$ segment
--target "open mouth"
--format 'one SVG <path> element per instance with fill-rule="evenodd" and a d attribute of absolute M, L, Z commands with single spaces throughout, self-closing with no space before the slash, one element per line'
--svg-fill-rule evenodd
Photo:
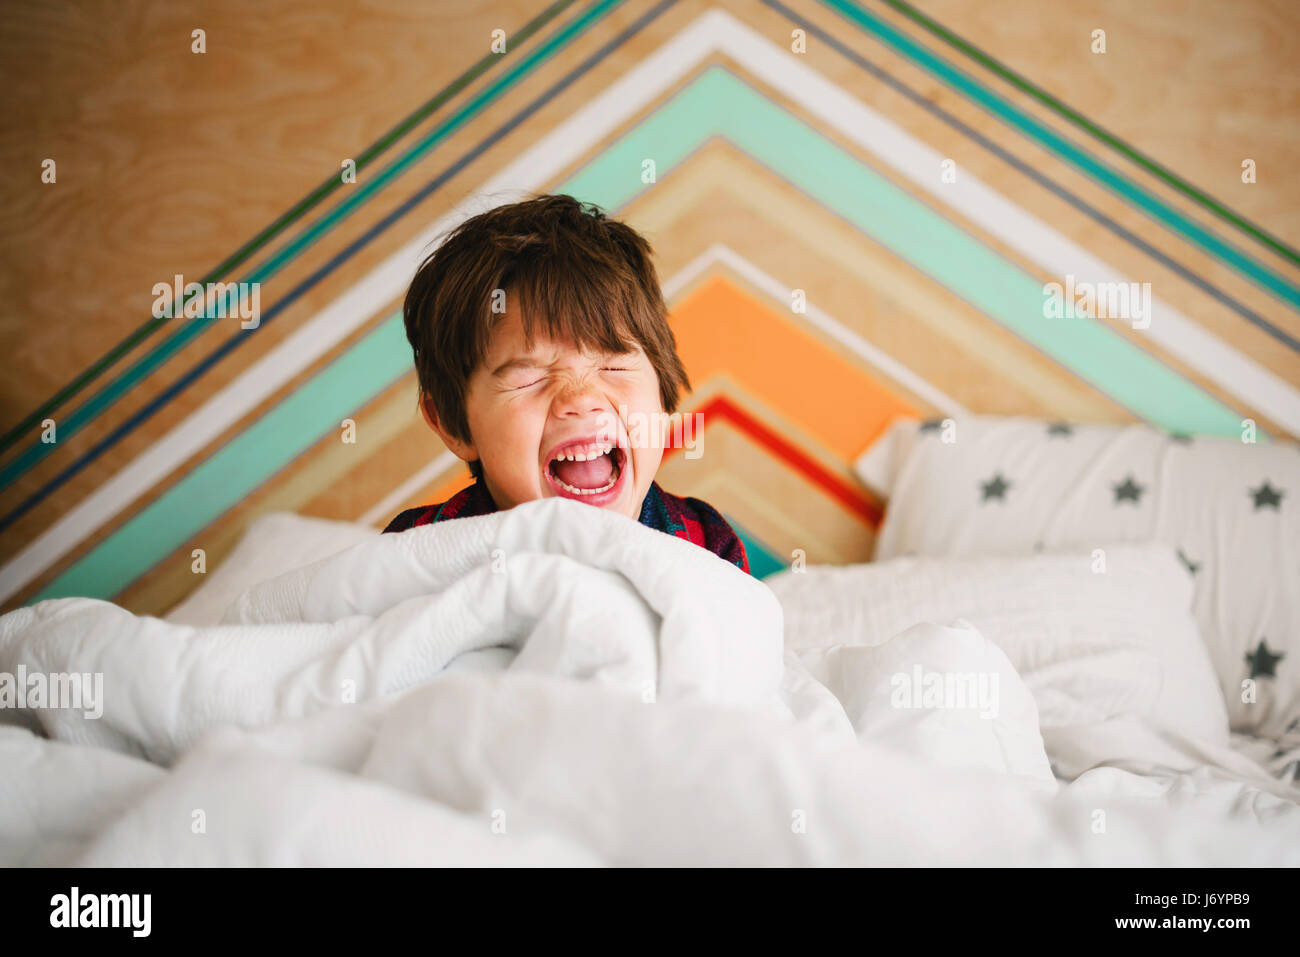
<path fill-rule="evenodd" d="M 602 504 L 617 488 L 626 463 L 626 451 L 611 443 L 591 443 L 565 447 L 553 455 L 546 467 L 547 476 L 558 493 L 567 497 L 589 501 L 593 504 Z"/>

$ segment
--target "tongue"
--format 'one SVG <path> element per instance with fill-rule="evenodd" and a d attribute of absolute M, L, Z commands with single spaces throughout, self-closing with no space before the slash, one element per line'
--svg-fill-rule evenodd
<path fill-rule="evenodd" d="M 613 465 L 610 455 L 606 454 L 593 460 L 581 461 L 558 461 L 553 464 L 554 475 L 571 486 L 582 489 L 590 489 L 601 488 L 608 484 L 613 476 Z"/>

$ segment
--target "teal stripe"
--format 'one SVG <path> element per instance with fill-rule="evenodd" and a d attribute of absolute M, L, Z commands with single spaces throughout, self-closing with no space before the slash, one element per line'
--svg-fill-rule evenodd
<path fill-rule="evenodd" d="M 787 569 L 787 563 L 781 561 L 761 542 L 738 524 L 728 515 L 723 515 L 741 540 L 744 546 L 749 563 L 751 576 L 761 579 Z"/>
<path fill-rule="evenodd" d="M 1193 243 L 1228 264 L 1293 307 L 1300 307 L 1300 289 L 1281 276 L 1150 194 L 1045 125 L 1021 111 L 892 26 L 848 0 L 820 0 L 824 4 L 940 78 L 958 91 L 1120 195 Z"/>
<path fill-rule="evenodd" d="M 625 0 L 601 0 L 561 30 L 418 141 L 376 175 L 359 183 L 349 197 L 328 212 L 240 281 L 247 283 L 265 283 L 313 243 L 427 154 L 575 36 Z M 65 418 L 59 421 L 60 445 L 73 436 L 147 376 L 155 371 L 219 319 L 196 317 L 189 320 Z M 0 468 L 0 488 L 7 487 L 56 449 L 56 443 L 35 442 L 11 462 Z"/>
<path fill-rule="evenodd" d="M 341 435 L 341 421 L 412 369 L 412 354 L 405 337 L 401 314 L 397 312 L 255 423 L 162 494 L 34 597 L 32 601 L 71 596 L 109 597 L 116 594 L 172 552 L 186 544 L 202 547 L 191 537 L 239 503 L 269 478 L 330 433 Z M 366 456 L 364 421 L 357 426 L 357 456 Z M 189 564 L 188 554 L 179 559 Z"/>
<path fill-rule="evenodd" d="M 710 136 L 718 132 L 978 308 L 1148 420 L 1176 432 L 1240 435 L 1240 417 L 1098 321 L 1041 319 L 1043 297 L 1041 284 L 720 68 L 713 67 L 555 191 L 568 192 L 612 210 L 622 206 L 642 191 L 642 159 L 653 158 L 664 176 Z M 412 367 L 411 354 L 397 313 L 181 480 L 65 572 L 33 600 L 74 595 L 108 597 L 120 591 L 224 513 Z"/>

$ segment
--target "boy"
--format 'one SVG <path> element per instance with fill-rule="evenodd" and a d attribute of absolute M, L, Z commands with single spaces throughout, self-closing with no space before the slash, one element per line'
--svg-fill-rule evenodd
<path fill-rule="evenodd" d="M 419 268 L 404 301 L 404 326 L 414 353 L 423 417 L 449 448 L 468 464 L 475 481 L 444 502 L 401 511 L 383 531 L 396 532 L 438 521 L 493 512 L 531 500 L 559 496 L 616 511 L 647 526 L 692 541 L 749 572 L 747 556 L 739 537 L 715 509 L 699 499 L 671 496 L 653 481 L 662 459 L 667 420 L 689 382 L 677 352 L 647 241 L 626 224 L 606 218 L 599 208 L 565 195 L 545 195 L 484 212 L 463 222 Z M 647 421 L 658 423 L 648 430 L 630 425 Z"/>

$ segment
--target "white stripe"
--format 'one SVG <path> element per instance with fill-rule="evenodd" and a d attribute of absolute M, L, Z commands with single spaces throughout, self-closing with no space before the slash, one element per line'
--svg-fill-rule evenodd
<path fill-rule="evenodd" d="M 1082 282 L 1126 282 L 1120 273 L 964 172 L 955 184 L 940 184 L 937 172 L 942 156 L 720 8 L 706 12 L 528 150 L 484 186 L 484 193 L 532 192 L 556 176 L 713 53 L 721 50 L 808 111 L 933 195 L 981 225 L 1052 276 L 1074 275 Z M 455 207 L 301 327 L 46 530 L 0 569 L 0 602 L 14 594 L 300 372 L 376 314 L 374 303 L 388 303 L 401 294 L 430 243 L 465 217 L 516 198 L 479 194 Z M 1160 301 L 1153 301 L 1153 322 L 1147 333 L 1169 352 L 1294 433 L 1300 433 L 1300 391 Z"/>
<path fill-rule="evenodd" d="M 452 451 L 445 451 L 415 473 L 357 520 L 362 525 L 373 525 L 391 519 L 401 507 L 423 488 L 433 482 L 443 473 L 461 460 Z"/>
<path fill-rule="evenodd" d="M 929 404 L 950 415 L 963 415 L 968 412 L 960 403 L 937 388 L 899 361 L 860 336 L 841 322 L 812 303 L 808 303 L 802 317 L 811 325 L 833 338 L 847 349 Z M 784 308 L 790 308 L 792 290 L 729 247 L 724 244 L 713 244 L 663 285 L 665 299 L 674 298 L 681 290 L 715 263 L 722 263 L 764 292 Z"/>

